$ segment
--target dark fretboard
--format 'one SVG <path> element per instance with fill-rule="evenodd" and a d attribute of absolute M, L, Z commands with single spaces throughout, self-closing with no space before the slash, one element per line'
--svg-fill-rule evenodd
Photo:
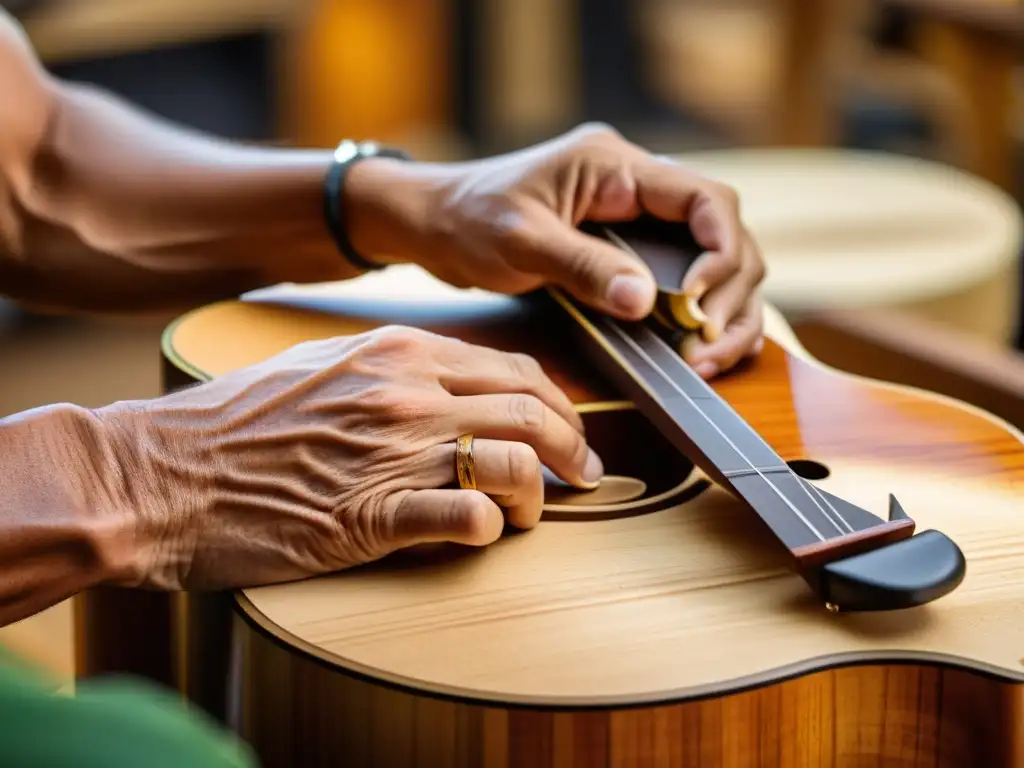
<path fill-rule="evenodd" d="M 877 525 L 884 521 L 862 510 L 845 508 L 840 512 L 827 495 L 797 475 L 775 451 L 711 386 L 702 379 L 660 335 L 645 323 L 625 323 L 597 313 L 569 299 L 557 291 L 551 291 L 557 302 L 580 324 L 585 345 L 593 359 L 682 453 L 752 506 L 782 542 L 791 549 L 812 545 Z"/>

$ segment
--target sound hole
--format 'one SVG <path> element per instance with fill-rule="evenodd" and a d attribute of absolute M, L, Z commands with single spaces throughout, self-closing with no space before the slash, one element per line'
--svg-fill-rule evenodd
<path fill-rule="evenodd" d="M 807 480 L 822 480 L 826 478 L 830 475 L 830 470 L 823 464 L 813 460 L 803 459 L 788 462 L 789 467 L 800 477 Z"/>
<path fill-rule="evenodd" d="M 563 482 L 549 471 L 545 471 L 545 519 L 598 519 L 654 511 L 668 503 L 666 495 L 675 495 L 691 476 L 693 465 L 684 457 L 636 409 L 625 407 L 608 407 L 582 413 L 588 442 L 598 452 L 604 463 L 605 475 L 599 487 L 591 491 L 578 489 Z"/>

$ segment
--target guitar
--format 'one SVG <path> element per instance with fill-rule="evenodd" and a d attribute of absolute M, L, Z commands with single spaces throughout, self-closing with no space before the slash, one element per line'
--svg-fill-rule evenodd
<path fill-rule="evenodd" d="M 677 353 L 682 336 L 699 330 L 701 314 L 674 289 L 699 250 L 686 230 L 645 219 L 594 231 L 648 261 L 660 285 L 657 310 L 643 323 L 623 323 L 593 312 L 556 288 L 517 298 L 447 287 L 415 267 L 395 267 L 339 285 L 278 288 L 187 313 L 166 329 L 163 348 L 170 389 L 208 379 L 267 358 L 296 343 L 401 323 L 536 357 L 574 402 L 608 473 L 598 490 L 586 492 L 549 481 L 542 523 L 482 549 L 434 548 L 401 552 L 376 563 L 329 576 L 213 597 L 193 595 L 187 677 L 210 700 L 226 701 L 225 718 L 257 751 L 266 766 L 478 766 L 512 768 L 644 766 L 1024 766 L 1024 435 L 976 408 L 934 394 L 846 375 L 810 358 L 776 310 L 766 309 L 766 343 L 762 354 L 706 384 Z"/>

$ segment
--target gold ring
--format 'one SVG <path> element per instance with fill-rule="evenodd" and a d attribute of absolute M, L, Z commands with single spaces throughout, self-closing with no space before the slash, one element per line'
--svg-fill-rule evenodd
<path fill-rule="evenodd" d="M 457 439 L 455 459 L 457 477 L 460 488 L 472 490 L 476 488 L 475 465 L 473 451 L 473 433 L 466 433 Z"/>

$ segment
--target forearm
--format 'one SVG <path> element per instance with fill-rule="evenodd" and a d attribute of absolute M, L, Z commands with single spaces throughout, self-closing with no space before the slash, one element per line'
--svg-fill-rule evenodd
<path fill-rule="evenodd" d="M 69 404 L 37 409 L 0 420 L 0 612 L 0 626 L 25 618 L 89 587 L 117 579 L 130 571 L 134 532 L 128 516 L 116 501 L 122 494 L 117 466 L 94 417 L 85 409 Z"/>
<path fill-rule="evenodd" d="M 55 85 L 53 113 L 18 197 L 22 221 L 19 254 L 10 254 L 0 268 L 0 284 L 17 299 L 67 308 L 114 310 L 177 306 L 210 300 L 280 281 L 303 282 L 342 279 L 356 274 L 338 253 L 324 225 L 321 193 L 323 176 L 330 159 L 330 152 L 251 147 L 220 141 L 165 124 L 103 93 L 77 86 Z M 395 227 L 372 220 L 385 214 L 372 184 L 388 185 L 378 160 L 375 175 L 353 215 L 373 238 L 366 247 L 385 252 Z"/>

